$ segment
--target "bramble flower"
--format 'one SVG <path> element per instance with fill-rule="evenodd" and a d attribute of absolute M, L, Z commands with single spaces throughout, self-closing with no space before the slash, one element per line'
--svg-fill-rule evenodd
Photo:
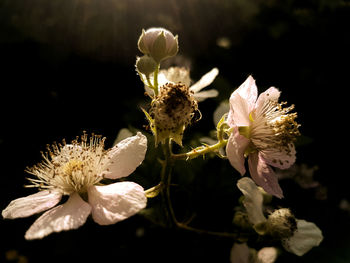
<path fill-rule="evenodd" d="M 283 195 L 282 190 L 278 184 L 278 180 L 271 166 L 283 169 L 289 168 L 295 161 L 295 156 L 296 152 L 293 143 L 300 134 L 298 129 L 300 125 L 296 121 L 297 113 L 289 113 L 294 109 L 294 105 L 286 108 L 282 107 L 285 103 L 277 103 L 281 92 L 273 86 L 261 94 L 257 98 L 257 87 L 253 78 L 250 75 L 245 82 L 236 90 L 232 94 L 230 98 L 230 110 L 227 119 L 227 123 L 232 129 L 226 148 L 227 156 L 232 166 L 243 175 L 245 174 L 245 157 L 248 157 L 248 163 L 250 174 L 254 181 L 259 185 L 267 192 L 282 199 Z"/>
<path fill-rule="evenodd" d="M 251 248 L 245 243 L 234 243 L 233 247 L 231 249 L 230 258 L 230 262 L 233 263 L 272 263 L 276 261 L 278 254 L 278 250 L 274 247 L 264 247 L 257 251 L 255 249 Z"/>
<path fill-rule="evenodd" d="M 201 77 L 201 79 L 192 85 L 191 84 L 190 72 L 188 69 L 181 67 L 169 67 L 171 68 L 160 70 L 158 77 L 158 83 L 160 87 L 168 83 L 172 83 L 175 84 L 180 83 L 184 84 L 189 87 L 189 89 L 193 94 L 193 96 L 198 102 L 203 101 L 208 98 L 212 98 L 218 96 L 218 91 L 214 89 L 204 91 L 200 91 L 204 88 L 210 85 L 215 79 L 219 72 L 218 68 L 214 68 L 210 71 Z M 154 91 L 146 86 L 145 85 L 146 92 L 151 95 L 153 95 Z"/>
<path fill-rule="evenodd" d="M 147 148 L 147 138 L 139 132 L 137 135 L 123 140 L 109 150 L 104 149 L 105 138 L 95 135 L 89 137 L 85 134 L 81 136 L 81 141 L 77 139 L 70 144 L 55 144 L 48 148 L 48 152 L 43 155 L 44 161 L 26 170 L 37 178 L 28 178 L 31 183 L 28 187 L 38 188 L 40 192 L 14 200 L 2 212 L 2 217 L 9 219 L 25 217 L 48 210 L 38 218 L 25 234 L 25 239 L 35 239 L 42 238 L 54 232 L 58 232 L 77 228 L 84 224 L 87 218 L 91 214 L 94 221 L 101 225 L 109 225 L 125 219 L 135 214 L 146 206 L 147 199 L 141 186 L 133 182 L 120 182 L 104 185 L 100 182 L 105 178 L 116 179 L 128 176 L 141 164 L 144 159 Z M 69 195 L 68 201 L 63 204 L 56 206 L 60 201 L 63 195 Z"/>
<path fill-rule="evenodd" d="M 142 30 L 142 33 L 138 41 L 138 48 L 143 54 L 148 55 L 154 59 L 158 63 L 163 60 L 169 57 L 175 56 L 178 51 L 178 36 L 174 36 L 171 32 L 163 28 L 150 28 L 146 30 Z"/>
<path fill-rule="evenodd" d="M 255 183 L 248 177 L 244 177 L 237 182 L 237 186 L 244 195 L 243 204 L 247 212 L 249 221 L 253 226 L 256 232 L 261 235 L 268 235 L 281 240 L 282 245 L 286 250 L 299 256 L 301 256 L 308 252 L 312 247 L 319 246 L 323 239 L 322 231 L 313 223 L 304 220 L 296 219 L 289 209 L 283 208 L 276 210 L 266 218 L 263 213 L 263 193 Z"/>

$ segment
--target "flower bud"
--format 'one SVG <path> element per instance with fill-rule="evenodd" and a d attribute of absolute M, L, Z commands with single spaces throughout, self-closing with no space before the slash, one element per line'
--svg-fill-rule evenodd
<path fill-rule="evenodd" d="M 279 239 L 288 238 L 292 236 L 296 230 L 297 228 L 296 220 L 294 216 L 288 208 L 283 208 L 281 209 L 276 210 L 271 214 L 270 214 L 267 220 L 265 225 L 267 234 L 268 234 L 275 238 Z"/>
<path fill-rule="evenodd" d="M 163 28 L 151 28 L 146 31 L 144 29 L 138 41 L 138 48 L 143 54 L 151 56 L 154 60 L 158 63 L 166 58 L 174 56 L 178 51 L 178 37 L 173 35 L 171 32 Z"/>
<path fill-rule="evenodd" d="M 147 55 L 140 57 L 137 58 L 136 63 L 136 68 L 139 72 L 148 76 L 156 70 L 157 64 L 155 60 L 151 57 Z"/>

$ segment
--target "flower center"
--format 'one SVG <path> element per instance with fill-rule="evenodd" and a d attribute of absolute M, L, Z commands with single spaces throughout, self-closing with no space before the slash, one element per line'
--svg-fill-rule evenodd
<path fill-rule="evenodd" d="M 44 161 L 31 168 L 26 169 L 27 172 L 36 176 L 38 178 L 29 178 L 32 184 L 26 187 L 37 187 L 41 189 L 55 189 L 60 191 L 64 194 L 69 194 L 76 192 L 82 194 L 86 192 L 88 187 L 96 184 L 103 179 L 103 174 L 108 160 L 104 146 L 104 138 L 93 135 L 90 139 L 90 143 L 88 143 L 86 133 L 81 138 L 81 142 L 75 141 L 68 145 L 55 144 L 48 148 L 48 153 L 43 154 Z"/>
<path fill-rule="evenodd" d="M 299 129 L 300 125 L 296 121 L 297 113 L 289 113 L 294 109 L 294 105 L 284 108 L 285 102 L 279 103 L 272 100 L 268 100 L 259 112 L 254 111 L 250 116 L 251 123 L 250 128 L 250 138 L 256 149 L 261 150 L 269 148 L 276 148 L 281 151 L 286 151 L 288 154 L 291 150 L 291 144 L 295 142 L 296 138 L 300 135 Z"/>

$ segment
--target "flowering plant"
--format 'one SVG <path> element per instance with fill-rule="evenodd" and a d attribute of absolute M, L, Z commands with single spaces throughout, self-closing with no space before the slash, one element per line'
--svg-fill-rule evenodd
<path fill-rule="evenodd" d="M 159 225 L 179 228 L 188 231 L 232 239 L 231 262 L 275 262 L 280 248 L 302 257 L 312 248 L 319 245 L 323 238 L 321 230 L 313 223 L 296 218 L 289 208 L 275 209 L 272 204 L 273 197 L 283 198 L 283 191 L 279 183 L 278 174 L 275 169 L 288 169 L 295 163 L 296 157 L 295 141 L 300 134 L 296 111 L 292 112 L 294 105 L 285 108 L 285 102 L 278 102 L 281 93 L 277 88 L 271 87 L 259 95 L 255 80 L 252 76 L 248 76 L 241 86 L 232 91 L 229 101 L 229 107 L 225 113 L 221 114 L 215 130 L 215 134 L 209 140 L 211 144 L 187 145 L 190 127 L 202 118 L 199 101 L 218 96 L 218 91 L 214 89 L 201 91 L 214 81 L 220 71 L 215 67 L 192 85 L 189 69 L 181 67 L 171 67 L 167 69 L 161 69 L 161 62 L 176 55 L 179 49 L 178 38 L 165 28 L 151 28 L 143 31 L 138 42 L 138 47 L 143 56 L 136 59 L 136 70 L 144 87 L 149 103 L 142 110 L 148 122 L 148 129 L 134 132 L 130 131 L 109 150 L 104 147 L 105 138 L 94 134 L 89 138 L 86 133 L 70 143 L 54 144 L 42 155 L 44 161 L 26 170 L 34 177 L 28 178 L 30 184 L 26 187 L 37 188 L 39 192 L 12 201 L 2 212 L 3 218 L 10 219 L 30 216 L 34 214 L 44 212 L 34 223 L 25 234 L 25 239 L 40 239 L 54 232 L 75 229 L 83 225 L 90 214 L 95 222 L 101 225 L 110 225 L 139 214 Z M 221 162 L 231 164 L 229 173 L 234 184 L 237 180 L 237 187 L 231 187 L 240 198 L 227 209 L 234 210 L 233 221 L 231 231 L 216 231 L 197 227 L 192 223 L 195 216 L 179 215 L 178 208 L 174 206 L 173 181 L 177 165 L 186 166 L 181 172 L 186 173 L 198 157 L 216 158 Z M 140 169 L 147 169 L 147 165 L 151 166 L 152 173 L 156 170 L 156 177 L 149 180 L 153 185 L 119 180 Z M 252 240 L 256 243 L 263 242 L 250 250 L 248 246 Z M 264 247 L 265 240 L 273 242 L 274 246 Z M 246 176 L 245 158 L 247 158 L 249 176 Z M 63 196 L 68 196 L 68 200 L 60 204 Z M 175 185 L 181 188 L 181 181 Z M 238 177 L 232 176 L 237 171 Z M 147 182 L 147 177 L 140 181 Z"/>

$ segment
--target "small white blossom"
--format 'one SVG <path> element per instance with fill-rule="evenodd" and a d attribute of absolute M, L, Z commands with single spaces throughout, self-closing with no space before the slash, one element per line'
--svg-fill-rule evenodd
<path fill-rule="evenodd" d="M 168 69 L 164 69 L 159 71 L 158 78 L 158 83 L 160 87 L 168 83 L 172 83 L 175 84 L 180 83 L 184 84 L 189 87 L 190 92 L 192 92 L 194 98 L 198 101 L 203 101 L 208 98 L 212 98 L 218 96 L 218 91 L 214 89 L 204 91 L 200 91 L 204 88 L 210 85 L 215 79 L 219 72 L 218 68 L 214 68 L 210 71 L 201 77 L 202 78 L 191 86 L 191 82 L 190 73 L 188 69 L 181 67 L 171 67 Z M 145 86 L 145 89 L 148 94 L 152 95 L 154 94 L 153 90 Z M 153 83 L 151 77 L 151 83 Z"/>
<path fill-rule="evenodd" d="M 92 136 L 89 140 L 86 134 L 81 137 L 81 141 L 76 140 L 69 144 L 54 144 L 43 157 L 44 161 L 31 168 L 27 168 L 27 172 L 37 177 L 28 179 L 32 183 L 27 187 L 38 187 L 40 192 L 14 200 L 2 212 L 2 217 L 10 219 L 25 217 L 48 210 L 38 218 L 25 234 L 25 239 L 35 239 L 42 238 L 53 232 L 58 232 L 77 228 L 84 224 L 90 213 L 95 222 L 102 225 L 112 224 L 130 217 L 146 206 L 147 199 L 141 186 L 132 182 L 119 182 L 106 185 L 100 184 L 103 178 L 116 179 L 128 176 L 141 164 L 144 159 L 147 148 L 147 138 L 139 132 L 136 136 L 125 139 L 109 150 L 104 150 L 104 139 L 99 136 Z M 64 195 L 70 195 L 66 203 L 56 206 Z"/>

